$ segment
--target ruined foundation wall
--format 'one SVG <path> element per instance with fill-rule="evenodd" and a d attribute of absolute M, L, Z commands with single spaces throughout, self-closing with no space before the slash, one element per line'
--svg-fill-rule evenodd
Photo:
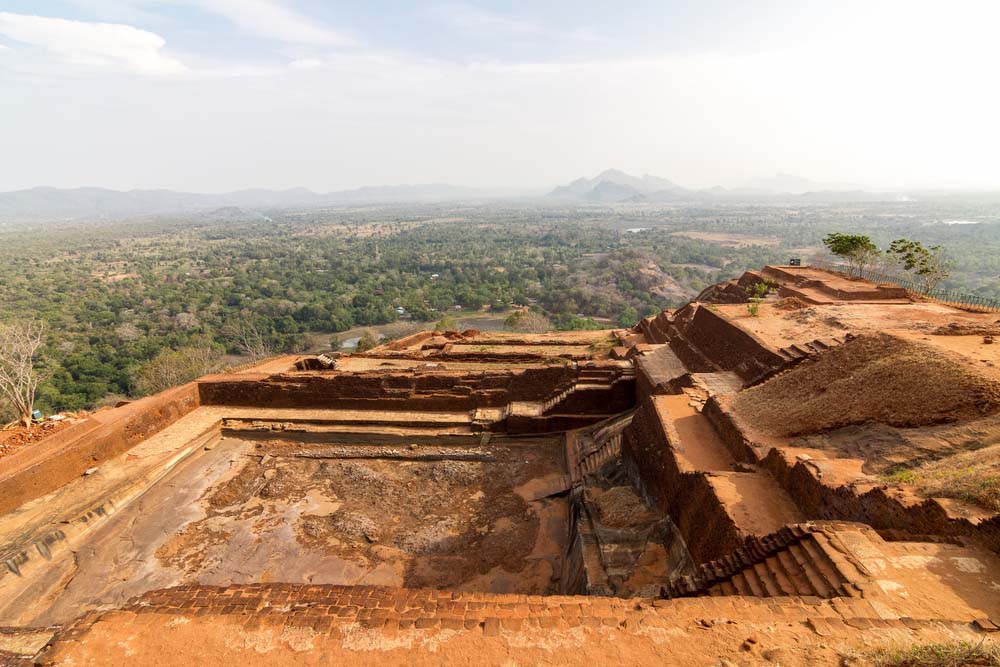
<path fill-rule="evenodd" d="M 501 407 L 512 401 L 543 401 L 570 386 L 577 376 L 576 369 L 561 365 L 548 368 L 534 368 L 521 371 L 496 371 L 472 373 L 427 373 L 374 371 L 361 373 L 301 373 L 270 376 L 262 375 L 223 375 L 207 376 L 198 381 L 201 402 L 206 405 L 259 406 L 290 408 L 377 409 L 445 411 L 471 410 L 480 407 Z"/>
<path fill-rule="evenodd" d="M 748 463 L 758 463 L 772 474 L 809 520 L 830 519 L 865 523 L 879 530 L 896 531 L 912 535 L 963 536 L 973 538 L 992 550 L 1000 553 L 1000 514 L 978 523 L 949 515 L 941 504 L 931 498 L 921 502 L 907 502 L 886 492 L 888 487 L 878 487 L 859 493 L 851 487 L 827 485 L 814 474 L 813 470 L 802 462 L 790 460 L 787 454 L 778 449 L 763 450 L 754 446 L 730 411 L 728 397 L 713 397 L 706 403 L 703 413 L 710 420 L 734 456 Z"/>
<path fill-rule="evenodd" d="M 435 331 L 421 331 L 398 339 L 377 347 L 372 351 L 379 351 L 383 350 L 394 351 L 400 351 L 416 345 L 435 336 Z"/>
<path fill-rule="evenodd" d="M 752 445 L 744 435 L 732 416 L 729 407 L 731 396 L 722 396 L 714 395 L 707 400 L 701 414 L 708 419 L 731 454 L 738 461 L 751 464 L 757 463 L 757 457 Z"/>
<path fill-rule="evenodd" d="M 950 516 L 943 506 L 934 499 L 913 503 L 907 503 L 887 493 L 887 487 L 877 487 L 860 494 L 848 486 L 830 486 L 819 480 L 809 468 L 800 461 L 791 462 L 783 452 L 773 448 L 761 463 L 773 475 L 810 519 L 830 519 L 861 522 L 883 531 L 897 531 L 911 535 L 934 535 L 948 537 L 969 537 L 996 552 L 1000 552 L 1000 514 L 976 524 L 964 518 Z"/>
<path fill-rule="evenodd" d="M 122 453 L 173 423 L 199 406 L 199 398 L 196 383 L 190 383 L 125 405 L 121 407 L 95 413 L 85 421 L 58 432 L 31 447 L 23 448 L 3 459 L 0 468 L 0 513 L 6 513 L 31 500 L 52 492 L 83 474 L 87 469 L 98 465 Z"/>
<path fill-rule="evenodd" d="M 636 392 L 636 382 L 634 378 L 622 378 L 610 385 L 589 389 L 578 389 L 572 392 L 564 399 L 548 410 L 545 414 L 601 414 L 610 415 L 624 412 L 634 407 Z"/>
<path fill-rule="evenodd" d="M 775 266 L 766 266 L 761 272 L 763 276 L 787 283 L 792 283 L 791 292 L 798 293 L 793 287 L 800 287 L 818 290 L 836 300 L 843 301 L 898 299 L 907 299 L 907 293 L 904 288 L 893 285 L 876 285 L 867 281 L 856 280 L 857 287 L 849 291 L 836 288 L 824 280 L 814 279 L 805 279 L 794 271 Z M 830 272 L 829 279 L 841 279 L 854 280 L 848 275 Z M 863 284 L 868 288 L 862 288 Z"/>
<path fill-rule="evenodd" d="M 623 435 L 622 458 L 630 479 L 650 506 L 670 517 L 679 530 L 694 562 L 701 563 L 726 555 L 743 543 L 743 537 L 716 495 L 703 472 L 684 472 L 679 467 L 670 439 L 677 440 L 676 432 L 671 436 L 672 428 L 660 419 L 653 401 L 649 399 L 641 405 Z"/>
<path fill-rule="evenodd" d="M 744 381 L 752 381 L 766 373 L 773 372 L 784 365 L 784 359 L 759 338 L 737 326 L 707 307 L 698 307 L 690 319 L 686 320 L 677 319 L 677 325 L 682 335 L 713 363 L 724 369 L 736 372 Z M 687 359 L 681 357 L 687 364 Z"/>

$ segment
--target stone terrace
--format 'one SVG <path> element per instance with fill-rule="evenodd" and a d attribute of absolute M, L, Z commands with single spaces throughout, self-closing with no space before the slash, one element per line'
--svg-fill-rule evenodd
<path fill-rule="evenodd" d="M 732 398 L 870 332 L 885 330 L 968 356 L 989 377 L 991 360 L 964 331 L 992 326 L 994 318 L 910 299 L 903 292 L 805 267 L 768 267 L 706 290 L 699 300 L 621 331 L 531 335 L 424 332 L 356 356 L 288 358 L 218 376 L 105 413 L 22 456 L 0 461 L 0 490 L 8 500 L 0 525 L 8 573 L 0 579 L 0 613 L 29 617 L 25 601 L 41 611 L 65 589 L 81 589 L 75 555 L 143 500 L 171 497 L 159 480 L 193 489 L 184 461 L 211 460 L 223 472 L 228 458 L 250 456 L 260 469 L 272 469 L 278 454 L 316 461 L 348 455 L 395 467 L 438 458 L 489 459 L 491 437 L 531 448 L 532 437 L 560 448 L 563 471 L 523 484 L 517 492 L 528 506 L 566 513 L 550 580 L 554 595 L 518 595 L 494 591 L 281 582 L 281 569 L 207 582 L 192 575 L 179 586 L 135 588 L 130 599 L 92 599 L 85 613 L 63 625 L 0 629 L 0 664 L 288 664 L 526 664 L 840 665 L 874 646 L 961 640 L 979 642 L 1000 628 L 1000 520 L 991 512 L 912 493 L 862 471 L 865 461 L 763 436 L 731 410 Z M 273 472 L 251 479 L 240 505 L 215 503 L 234 525 L 255 519 L 258 504 L 274 503 Z M 745 288 L 765 278 L 780 285 L 755 319 L 747 314 Z M 222 434 L 253 432 L 254 448 L 217 445 Z M 144 567 L 141 558 L 120 552 L 122 570 Z M 321 502 L 334 518 L 347 494 Z M 518 526 L 514 511 L 495 525 Z M 358 538 L 362 549 L 385 548 Z M 936 330 L 951 326 L 951 341 Z M 322 483 L 315 474 L 299 484 Z"/>

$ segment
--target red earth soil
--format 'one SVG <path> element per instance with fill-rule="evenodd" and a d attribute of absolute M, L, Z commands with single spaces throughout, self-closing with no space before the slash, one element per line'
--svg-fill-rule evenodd
<path fill-rule="evenodd" d="M 39 441 L 71 425 L 75 421 L 70 419 L 58 421 L 49 421 L 34 425 L 28 430 L 21 426 L 14 427 L 8 430 L 0 431 L 0 457 L 4 457 L 16 451 L 22 447 Z"/>

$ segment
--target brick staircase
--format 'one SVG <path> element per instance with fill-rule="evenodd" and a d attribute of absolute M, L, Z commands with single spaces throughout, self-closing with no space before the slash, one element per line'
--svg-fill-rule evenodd
<path fill-rule="evenodd" d="M 478 408 L 471 413 L 472 431 L 495 430 L 495 425 L 516 422 L 521 429 L 526 424 L 533 424 L 543 429 L 560 430 L 575 428 L 613 416 L 623 408 L 613 404 L 622 402 L 613 397 L 622 395 L 620 383 L 634 383 L 636 374 L 634 365 L 624 363 L 616 366 L 579 366 L 576 377 L 560 386 L 557 392 L 543 401 L 512 401 L 508 404 L 492 408 Z"/>
<path fill-rule="evenodd" d="M 618 416 L 588 427 L 567 433 L 567 461 L 570 479 L 575 483 L 581 482 L 584 475 L 595 472 L 606 463 L 620 455 L 622 438 L 622 432 L 631 421 L 633 412 L 625 415 Z"/>
<path fill-rule="evenodd" d="M 610 391 L 617 383 L 633 381 L 635 377 L 634 365 L 623 368 L 580 368 L 578 379 L 570 388 L 545 402 L 542 414 L 548 415 L 553 414 L 560 414 L 559 406 L 571 399 L 573 395 L 588 392 L 603 392 Z"/>
<path fill-rule="evenodd" d="M 778 349 L 778 353 L 786 362 L 786 367 L 799 363 L 810 357 L 836 346 L 840 345 L 854 338 L 853 334 L 848 333 L 841 337 L 835 337 L 827 339 L 816 339 L 801 345 L 795 344 Z"/>
<path fill-rule="evenodd" d="M 665 597 L 677 597 L 735 595 L 760 597 L 799 596 L 813 596 L 821 598 L 848 597 L 860 597 L 860 590 L 855 584 L 865 577 L 857 565 L 846 559 L 832 543 L 830 534 L 810 524 L 800 524 L 785 527 L 767 536 L 749 539 L 731 555 L 702 564 L 694 574 L 679 578 L 663 591 Z"/>

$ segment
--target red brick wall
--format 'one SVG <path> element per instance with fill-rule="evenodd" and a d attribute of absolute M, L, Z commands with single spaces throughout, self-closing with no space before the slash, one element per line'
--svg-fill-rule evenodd
<path fill-rule="evenodd" d="M 198 381 L 202 404 L 272 407 L 422 410 L 438 411 L 471 410 L 477 407 L 499 407 L 515 400 L 542 401 L 557 393 L 576 378 L 576 370 L 560 365 L 547 368 L 536 368 L 519 371 L 492 371 L 457 373 L 440 372 L 428 373 L 374 371 L 363 373 L 300 373 L 271 376 L 246 374 L 207 376 Z"/>

